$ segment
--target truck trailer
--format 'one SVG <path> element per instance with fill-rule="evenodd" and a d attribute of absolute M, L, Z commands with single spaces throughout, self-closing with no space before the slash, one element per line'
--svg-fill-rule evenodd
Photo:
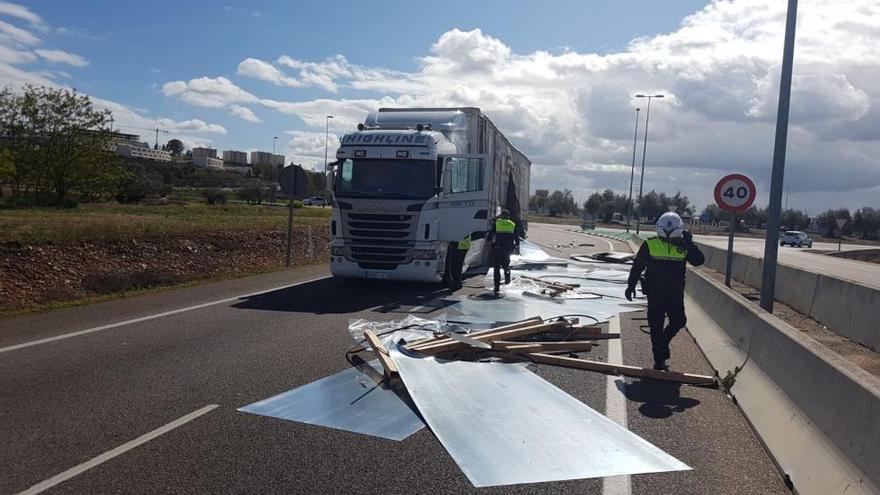
<path fill-rule="evenodd" d="M 358 130 L 344 135 L 328 174 L 328 184 L 332 187 L 331 252 L 330 270 L 336 277 L 437 282 L 445 281 L 449 272 L 447 252 L 470 233 L 473 241 L 465 263 L 472 267 L 488 262 L 483 240 L 493 218 L 506 208 L 525 231 L 524 214 L 528 206 L 531 163 L 477 107 L 458 108 L 383 108 L 369 114 Z"/>

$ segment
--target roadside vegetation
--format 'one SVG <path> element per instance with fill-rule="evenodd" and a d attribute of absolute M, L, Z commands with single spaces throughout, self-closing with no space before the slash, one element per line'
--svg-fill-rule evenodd
<path fill-rule="evenodd" d="M 204 203 L 193 203 L 156 205 L 103 203 L 85 204 L 69 209 L 37 208 L 0 210 L 0 242 L 18 242 L 32 244 L 59 243 L 86 241 L 107 241 L 164 237 L 180 237 L 198 233 L 218 231 L 282 231 L 286 229 L 288 214 L 287 208 L 238 204 L 209 205 Z M 295 223 L 299 225 L 326 226 L 330 213 L 330 208 L 310 208 L 295 208 Z"/>

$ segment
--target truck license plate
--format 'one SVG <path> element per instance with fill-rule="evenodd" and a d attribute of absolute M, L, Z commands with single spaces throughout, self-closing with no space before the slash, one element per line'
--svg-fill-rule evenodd
<path fill-rule="evenodd" d="M 386 280 L 391 278 L 390 273 L 382 272 L 365 272 L 365 278 L 367 279 L 382 280 Z"/>

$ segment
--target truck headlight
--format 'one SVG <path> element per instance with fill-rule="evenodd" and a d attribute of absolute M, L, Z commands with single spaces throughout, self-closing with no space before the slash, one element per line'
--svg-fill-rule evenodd
<path fill-rule="evenodd" d="M 335 247 L 331 247 L 331 255 L 334 256 L 345 256 L 344 247 L 340 246 L 333 246 Z"/>
<path fill-rule="evenodd" d="M 430 259 L 437 259 L 437 251 L 433 249 L 428 250 L 422 249 L 414 250 L 413 258 L 421 260 Z"/>

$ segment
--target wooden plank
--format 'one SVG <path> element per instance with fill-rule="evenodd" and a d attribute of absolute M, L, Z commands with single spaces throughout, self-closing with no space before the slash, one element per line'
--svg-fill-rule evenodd
<path fill-rule="evenodd" d="M 557 334 L 550 334 L 556 340 L 565 340 L 574 339 L 574 340 L 591 338 L 591 337 L 602 334 L 602 327 L 596 326 L 573 326 L 573 327 Z"/>
<path fill-rule="evenodd" d="M 372 330 L 367 330 L 363 333 L 365 338 L 382 365 L 386 375 L 390 378 L 396 378 L 398 375 L 398 371 L 395 364 L 389 355 L 387 350 Z"/>
<path fill-rule="evenodd" d="M 493 332 L 480 335 L 474 334 L 468 334 L 469 338 L 489 343 L 493 341 L 555 330 L 568 326 L 570 324 L 565 321 L 558 322 L 543 323 L 526 327 Z M 422 347 L 415 351 L 427 355 L 434 355 L 442 352 L 446 352 L 463 348 L 469 346 L 456 341 L 451 342 Z"/>
<path fill-rule="evenodd" d="M 615 365 L 602 362 L 538 353 L 532 353 L 527 355 L 537 363 L 594 371 L 609 374 L 676 382 L 697 385 L 716 385 L 715 377 L 700 375 L 670 371 L 663 371 L 624 365 Z"/>
<path fill-rule="evenodd" d="M 531 318 L 517 322 L 477 332 L 473 332 L 467 335 L 470 337 L 491 333 L 499 331 L 529 326 L 540 323 L 542 321 L 540 317 L 536 316 Z M 433 344 L 448 343 L 452 341 L 452 339 L 445 336 L 440 337 L 433 337 L 416 341 L 408 344 L 404 348 L 415 351 L 421 347 L 435 345 Z"/>
<path fill-rule="evenodd" d="M 593 344 L 587 341 L 561 341 L 539 342 L 496 341 L 491 343 L 493 349 L 520 353 L 527 352 L 555 352 L 559 351 L 568 352 L 579 352 L 590 351 Z"/>
<path fill-rule="evenodd" d="M 573 290 L 580 285 L 573 285 L 565 284 L 557 282 L 553 282 L 538 278 L 525 275 L 518 275 L 522 278 L 562 291 L 566 291 Z"/>

